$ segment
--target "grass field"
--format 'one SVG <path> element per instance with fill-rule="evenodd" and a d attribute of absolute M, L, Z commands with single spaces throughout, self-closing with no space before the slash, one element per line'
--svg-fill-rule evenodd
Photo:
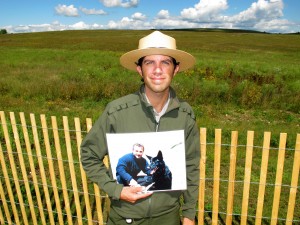
<path fill-rule="evenodd" d="M 230 143 L 231 130 L 239 130 L 239 144 L 246 144 L 247 130 L 255 130 L 255 146 L 262 146 L 263 131 L 272 131 L 271 146 L 278 148 L 280 131 L 288 133 L 287 147 L 293 149 L 295 145 L 296 134 L 300 132 L 300 35 L 272 34 L 227 30 L 167 30 L 166 33 L 176 38 L 178 48 L 192 53 L 197 59 L 196 66 L 192 69 L 177 75 L 174 80 L 173 85 L 179 97 L 186 99 L 192 106 L 196 114 L 199 127 L 206 127 L 208 131 L 208 141 L 213 142 L 215 128 L 222 128 L 222 143 Z M 99 30 L 97 31 L 69 31 L 0 35 L 0 111 L 8 111 L 39 114 L 54 115 L 59 118 L 63 116 L 78 117 L 83 121 L 87 117 L 95 120 L 101 113 L 108 102 L 116 98 L 136 91 L 141 83 L 136 73 L 128 71 L 119 65 L 119 57 L 124 53 L 137 47 L 138 40 L 151 31 L 109 30 Z M 258 181 L 261 153 L 256 153 L 254 159 L 253 180 Z M 276 168 L 276 157 L 277 151 L 273 150 L 270 168 Z M 243 160 L 237 170 L 237 175 L 243 177 Z M 208 175 L 212 174 L 213 165 L 209 165 Z M 222 158 L 229 157 L 228 152 L 224 150 Z M 288 184 L 290 177 L 285 177 L 283 183 Z M 291 159 L 293 152 L 289 151 L 286 157 Z M 266 204 L 267 211 L 271 211 L 271 204 Z M 228 167 L 227 162 L 222 160 L 223 167 Z M 0 141 L 4 143 L 2 134 L 0 130 Z M 213 161 L 213 154 L 206 156 Z M 269 176 L 273 179 L 275 170 Z M 286 167 L 291 170 L 292 163 Z M 221 176 L 228 177 L 222 171 Z M 267 196 L 270 202 L 273 196 Z M 240 154 L 245 154 L 241 149 Z M 253 201 L 249 205 L 257 203 Z M 241 161 L 246 157 L 242 156 Z"/>
<path fill-rule="evenodd" d="M 249 130 L 254 130 L 262 138 L 262 131 L 271 131 L 275 141 L 281 132 L 287 132 L 289 136 L 288 146 L 293 147 L 295 134 L 300 132 L 300 40 L 299 35 L 293 35 L 254 33 L 230 30 L 170 30 L 164 32 L 176 38 L 178 48 L 192 53 L 197 59 L 197 63 L 194 68 L 175 77 L 173 85 L 180 97 L 186 99 L 193 107 L 197 116 L 199 126 L 210 129 L 221 128 L 226 131 L 237 130 L 242 134 Z M 119 64 L 119 57 L 125 52 L 136 48 L 139 39 L 151 31 L 109 30 L 99 30 L 97 31 L 69 31 L 0 35 L 0 66 L 1 70 L 0 83 L 0 108 L 4 111 L 43 113 L 47 115 L 89 117 L 95 119 L 99 116 L 107 103 L 113 99 L 135 91 L 141 85 L 137 74 L 122 68 Z"/>

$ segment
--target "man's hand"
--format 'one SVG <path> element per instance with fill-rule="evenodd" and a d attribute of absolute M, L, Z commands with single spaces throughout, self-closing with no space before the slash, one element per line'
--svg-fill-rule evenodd
<path fill-rule="evenodd" d="M 131 187 L 123 187 L 122 191 L 121 192 L 120 199 L 131 203 L 134 203 L 139 199 L 145 198 L 150 196 L 151 194 L 152 196 L 152 192 L 143 192 L 143 189 L 146 188 L 141 186 L 137 187 L 133 187 L 133 186 Z"/>
<path fill-rule="evenodd" d="M 191 220 L 185 217 L 184 217 L 182 221 L 182 225 L 195 225 L 195 224 L 194 220 Z"/>

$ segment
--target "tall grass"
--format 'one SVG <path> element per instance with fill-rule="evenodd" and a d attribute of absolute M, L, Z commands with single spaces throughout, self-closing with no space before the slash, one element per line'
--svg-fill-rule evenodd
<path fill-rule="evenodd" d="M 196 66 L 192 69 L 177 75 L 174 80 L 173 85 L 180 97 L 186 99 L 193 107 L 198 118 L 198 125 L 210 129 L 219 128 L 244 132 L 249 129 L 257 131 L 262 135 L 262 131 L 269 130 L 277 135 L 281 132 L 287 132 L 292 136 L 300 132 L 300 63 L 300 40 L 298 35 L 289 35 L 216 31 L 212 32 L 198 30 L 164 31 L 176 38 L 178 48 L 192 53 L 197 59 Z M 100 31 L 73 31 L 20 34 L 9 34 L 0 36 L 0 66 L 1 70 L 0 83 L 0 100 L 1 110 L 6 111 L 44 113 L 50 115 L 61 115 L 97 118 L 109 101 L 137 90 L 140 84 L 138 75 L 123 68 L 119 64 L 119 57 L 125 52 L 136 48 L 139 39 L 152 31 Z M 295 146 L 292 138 L 290 145 Z"/>

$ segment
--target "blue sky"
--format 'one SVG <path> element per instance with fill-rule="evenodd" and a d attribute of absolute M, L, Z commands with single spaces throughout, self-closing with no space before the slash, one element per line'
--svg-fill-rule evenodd
<path fill-rule="evenodd" d="M 62 30 L 87 29 L 157 29 L 196 28 L 216 28 L 247 29 L 277 33 L 300 32 L 300 0 L 180 0 L 176 1 L 172 0 L 85 0 L 0 0 L 0 28 L 5 29 L 10 33 L 32 32 Z"/>

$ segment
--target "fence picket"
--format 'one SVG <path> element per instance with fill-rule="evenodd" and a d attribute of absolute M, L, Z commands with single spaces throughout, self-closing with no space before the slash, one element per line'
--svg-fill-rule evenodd
<path fill-rule="evenodd" d="M 33 222 L 33 224 L 37 224 L 37 218 L 35 212 L 34 206 L 30 189 L 28 181 L 27 171 L 26 170 L 24 161 L 23 154 L 20 141 L 19 134 L 16 123 L 15 114 L 12 112 L 10 112 L 10 118 L 12 126 L 14 138 L 18 155 L 19 163 L 20 168 L 21 166 L 21 170 L 26 191 L 28 201 L 31 214 Z"/>
<path fill-rule="evenodd" d="M 294 212 L 296 199 L 297 187 L 299 177 L 300 165 L 300 134 L 298 134 L 296 140 L 295 150 L 294 157 L 294 161 L 293 166 L 291 183 L 289 199 L 288 206 L 286 222 L 286 225 L 292 225 Z"/>
<path fill-rule="evenodd" d="M 232 131 L 231 136 L 231 140 L 230 159 L 229 177 L 228 186 L 227 205 L 227 209 L 226 224 L 228 225 L 232 224 L 233 205 L 234 201 L 234 188 L 235 178 L 236 164 L 238 137 L 238 132 L 236 131 Z"/>
<path fill-rule="evenodd" d="M 205 200 L 205 175 L 206 155 L 206 128 L 200 128 L 200 149 L 201 153 L 200 162 L 200 168 L 199 187 L 199 191 L 198 210 L 198 225 L 203 224 L 204 224 L 204 214 L 205 210 L 204 206 Z"/>
<path fill-rule="evenodd" d="M 47 225 L 46 221 L 43 206 L 42 200 L 38 184 L 38 181 L 36 173 L 35 164 L 33 158 L 32 150 L 31 149 L 31 145 L 28 132 L 25 116 L 23 112 L 20 112 L 20 116 L 23 133 L 25 144 L 28 156 L 28 159 L 30 167 L 31 175 L 33 182 L 34 187 L 39 210 L 40 216 L 39 218 L 43 225 Z"/>
<path fill-rule="evenodd" d="M 287 134 L 285 133 L 281 133 L 280 136 L 279 148 L 278 155 L 278 159 L 276 173 L 275 187 L 274 194 L 272 212 L 272 216 L 271 225 L 275 225 L 277 224 L 278 214 L 280 199 L 281 186 L 282 182 L 282 177 L 284 165 L 285 151 L 286 142 Z"/>
<path fill-rule="evenodd" d="M 11 145 L 9 133 L 5 116 L 4 112 L 1 112 L 1 116 L 2 126 L 4 134 L 4 137 L 7 149 L 7 154 L 9 159 L 10 165 L 10 166 L 14 180 L 15 185 L 14 188 L 16 189 L 18 198 L 20 204 L 23 203 L 23 199 L 20 188 L 19 181 L 16 168 L 14 161 L 12 147 Z M 16 204 L 14 198 L 14 193 L 13 193 L 9 179 L 8 173 L 6 172 L 7 181 L 6 184 L 10 190 L 10 198 L 11 202 L 14 212 L 14 216 L 18 224 L 20 222 L 19 219 L 19 214 L 16 208 Z M 25 216 L 24 221 L 28 221 L 27 216 L 24 209 L 24 204 L 21 208 L 22 215 L 24 218 Z M 3 158 L 3 165 L 5 165 L 5 162 Z M 5 167 L 5 171 L 6 169 L 6 165 Z"/>
<path fill-rule="evenodd" d="M 0 180 L 0 199 L 3 203 L 3 205 L 6 216 L 9 223 L 12 223 L 10 216 L 9 210 L 8 207 L 5 196 L 1 179 Z M 1 207 L 0 210 L 0 224 L 4 224 L 5 222 L 5 218 L 3 214 Z M 0 152 L 2 148 L 3 147 L 0 147 Z"/>
<path fill-rule="evenodd" d="M 262 220 L 262 216 L 264 203 L 264 199 L 266 183 L 267 174 L 269 155 L 270 141 L 271 137 L 271 133 L 269 132 L 265 132 L 264 135 L 263 149 L 262 156 L 261 168 L 260 175 L 259 189 L 258 194 L 257 203 L 256 216 L 255 225 L 260 225 Z"/>
<path fill-rule="evenodd" d="M 97 219 L 99 224 L 103 224 L 103 216 L 102 203 L 100 189 L 98 185 L 94 183 L 93 185 L 94 189 L 95 199 L 96 205 Z M 89 132 L 92 127 L 92 122 L 91 118 L 87 118 L 86 121 L 87 128 L 87 132 Z"/>
<path fill-rule="evenodd" d="M 86 209 L 88 224 L 92 225 L 93 224 L 92 211 L 90 206 L 90 202 L 88 190 L 88 184 L 86 175 L 81 163 L 80 164 L 80 171 L 81 175 L 82 183 L 84 194 L 85 205 Z M 76 136 L 77 146 L 78 152 L 78 156 L 79 160 L 81 158 L 80 147 L 82 141 L 81 130 L 80 122 L 79 118 L 75 118 L 74 120 L 75 124 Z"/>
<path fill-rule="evenodd" d="M 78 222 L 80 225 L 82 224 L 82 215 L 80 202 L 78 189 L 77 184 L 76 175 L 74 166 L 74 162 L 73 158 L 71 142 L 69 125 L 68 121 L 68 117 L 64 116 L 63 117 L 63 122 L 65 137 L 66 146 L 68 158 L 70 172 L 72 185 L 73 189 L 73 194 L 74 194 L 76 210 L 77 214 Z"/>
<path fill-rule="evenodd" d="M 241 225 L 246 225 L 247 223 L 249 197 L 250 189 L 251 174 L 252 160 L 253 150 L 254 136 L 254 132 L 252 131 L 248 131 L 247 134 L 247 145 L 246 150 L 245 167 L 244 184 L 243 195 L 242 206 Z"/>
<path fill-rule="evenodd" d="M 59 195 L 56 180 L 56 174 L 53 163 L 53 159 L 51 151 L 50 143 L 46 118 L 44 114 L 41 114 L 40 116 L 43 134 L 44 140 L 44 144 L 45 146 L 49 170 L 51 183 L 54 196 L 55 203 L 56 207 L 56 211 L 58 216 L 59 223 L 62 224 L 63 224 L 62 208 L 61 207 Z"/>
<path fill-rule="evenodd" d="M 13 208 L 13 213 L 17 213 L 14 202 L 12 202 L 13 197 L 12 192 L 11 186 L 9 180 L 9 178 L 6 167 L 3 152 L 1 142 L 0 143 L 0 164 L 2 165 L 2 169 L 3 173 L 6 183 L 6 189 L 7 189 L 10 200 L 11 204 Z M 4 189 L 2 183 L 0 178 L 0 199 L 2 200 L 6 217 L 8 223 L 12 225 L 12 221 L 10 212 L 8 208 L 8 204 L 7 203 L 9 200 L 6 200 L 6 195 L 5 197 Z M 4 225 L 4 222 L 3 223 Z"/>
<path fill-rule="evenodd" d="M 1 207 L 0 209 L 0 224 L 4 224 L 4 218 Z M 1 188 L 1 181 L 0 183 L 0 190 Z M 1 192 L 0 194 L 0 201 L 1 199 Z"/>
<path fill-rule="evenodd" d="M 215 132 L 215 143 L 214 162 L 214 174 L 213 193 L 213 197 L 214 195 L 213 202 L 213 208 L 212 223 L 213 225 L 217 225 L 218 223 L 219 203 L 219 197 L 220 179 L 220 175 L 221 155 L 221 129 L 216 129 Z"/>
<path fill-rule="evenodd" d="M 55 224 L 54 219 L 53 213 L 51 200 L 50 196 L 47 182 L 46 173 L 44 166 L 43 160 L 43 156 L 41 151 L 40 140 L 38 133 L 35 116 L 32 112 L 30 115 L 34 141 L 36 152 L 36 156 L 37 154 L 39 168 L 42 181 L 43 188 L 46 201 L 50 222 L 50 223 L 54 225 Z"/>
<path fill-rule="evenodd" d="M 54 141 L 58 163 L 58 167 L 60 172 L 59 174 L 62 187 L 64 202 L 64 209 L 66 210 L 67 220 L 69 225 L 71 225 L 73 224 L 72 217 L 72 213 L 70 207 L 69 195 L 68 192 L 66 180 L 65 171 L 64 167 L 63 162 L 61 147 L 59 136 L 57 121 L 56 117 L 52 115 L 51 120 L 53 131 Z"/>

